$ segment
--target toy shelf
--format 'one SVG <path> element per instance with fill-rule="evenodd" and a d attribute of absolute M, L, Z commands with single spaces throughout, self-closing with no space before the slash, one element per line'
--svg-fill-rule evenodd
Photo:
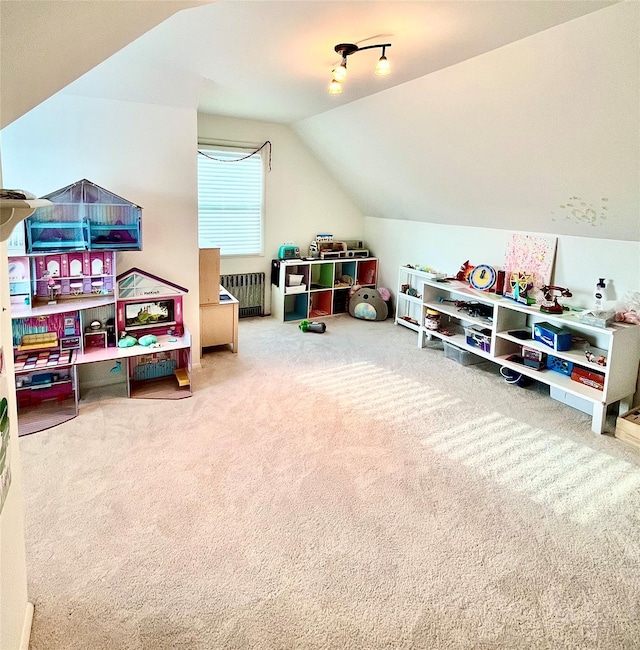
<path fill-rule="evenodd" d="M 377 283 L 378 263 L 377 258 L 368 258 L 348 259 L 339 258 L 335 259 L 273 260 L 272 267 L 272 299 L 271 304 L 272 314 L 282 322 L 298 321 L 309 318 L 317 319 L 348 312 L 349 293 L 354 283 L 375 288 Z M 300 284 L 291 286 L 291 275 L 303 277 Z"/>
<path fill-rule="evenodd" d="M 520 339 L 511 335 L 507 331 L 496 332 L 496 337 L 509 341 L 518 345 L 524 345 L 529 348 L 532 348 L 545 353 L 551 353 L 555 357 L 569 361 L 577 365 L 588 367 L 597 372 L 605 374 L 609 371 L 608 366 L 599 365 L 597 362 L 589 362 L 584 353 L 588 348 L 596 357 L 603 356 L 607 357 L 608 351 L 588 344 L 578 345 L 568 351 L 558 351 L 551 349 L 544 344 L 531 338 L 527 339 Z"/>
<path fill-rule="evenodd" d="M 286 295 L 283 302 L 283 313 L 282 320 L 287 321 L 295 321 L 307 318 L 308 314 L 309 296 L 308 292 L 298 294 Z"/>
<path fill-rule="evenodd" d="M 516 363 L 507 360 L 508 355 L 492 357 L 491 360 L 498 362 L 503 366 L 541 382 L 559 389 L 563 391 L 590 401 L 597 402 L 602 402 L 603 392 L 598 390 L 574 381 L 569 377 L 560 373 L 545 369 L 537 370 L 531 367 Z"/>
<path fill-rule="evenodd" d="M 396 294 L 396 307 L 394 323 L 400 325 L 418 333 L 421 331 L 422 315 L 422 303 L 423 281 L 427 278 L 424 272 L 401 265 L 399 272 L 397 289 Z"/>
<path fill-rule="evenodd" d="M 422 303 L 424 307 L 430 308 L 461 322 L 472 324 L 484 328 L 492 326 L 492 320 L 485 318 L 472 316 L 451 306 L 446 303 L 434 302 L 430 301 Z"/>
<path fill-rule="evenodd" d="M 418 347 L 424 347 L 426 341 L 435 338 L 549 386 L 552 396 L 559 391 L 580 399 L 592 415 L 592 431 L 602 434 L 608 405 L 618 402 L 620 411 L 628 410 L 635 390 L 640 360 L 640 326 L 624 324 L 601 328 L 581 322 L 574 313 L 552 314 L 540 311 L 540 307 L 525 305 L 492 293 L 478 291 L 459 281 L 435 281 L 422 272 L 403 266 L 399 271 L 396 317 L 395 323 L 418 333 Z M 541 323 L 547 323 L 571 334 L 571 349 L 560 351 L 533 338 L 534 327 Z M 539 368 L 509 359 L 523 355 L 523 347 L 547 355 L 545 365 Z M 488 317 L 473 315 L 457 309 L 455 301 L 481 305 Z M 429 316 L 431 311 L 438 311 L 437 330 Z M 529 338 L 519 338 L 511 333 L 517 330 L 529 333 Z M 472 325 L 481 332 L 460 332 Z M 585 354 L 586 350 L 594 354 L 595 361 L 590 361 Z M 606 365 L 596 363 L 599 357 L 605 357 Z M 405 292 L 411 289 L 417 295 L 413 296 Z M 408 321 L 407 317 L 414 319 L 418 324 Z M 446 336 L 443 331 L 449 331 L 452 335 Z"/>

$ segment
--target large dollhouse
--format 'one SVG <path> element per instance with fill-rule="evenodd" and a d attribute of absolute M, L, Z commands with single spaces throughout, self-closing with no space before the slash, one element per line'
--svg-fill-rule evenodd
<path fill-rule="evenodd" d="M 12 315 L 19 435 L 36 432 L 77 416 L 79 394 L 77 367 L 83 364 L 109 360 L 120 361 L 126 371 L 127 395 L 131 397 L 181 398 L 190 396 L 191 337 L 183 322 L 182 298 L 187 289 L 135 268 L 116 277 L 116 251 L 141 249 L 141 207 L 84 179 L 46 196 L 50 204 L 37 208 L 31 216 L 17 225 L 8 241 L 8 262 Z M 137 340 L 146 334 L 155 336 L 153 347 L 140 345 Z M 126 333 L 134 343 L 125 347 L 119 347 L 119 338 Z"/>

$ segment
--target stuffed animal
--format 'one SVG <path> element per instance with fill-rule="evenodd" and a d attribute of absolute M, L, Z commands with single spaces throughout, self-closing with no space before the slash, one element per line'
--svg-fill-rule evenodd
<path fill-rule="evenodd" d="M 378 290 L 366 287 L 357 287 L 351 296 L 349 303 L 349 314 L 356 318 L 368 320 L 380 321 L 385 320 L 388 316 L 388 306 Z"/>

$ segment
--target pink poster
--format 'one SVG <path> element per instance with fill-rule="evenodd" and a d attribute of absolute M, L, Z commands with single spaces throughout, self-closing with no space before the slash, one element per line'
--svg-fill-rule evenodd
<path fill-rule="evenodd" d="M 507 248 L 504 267 L 506 274 L 505 288 L 509 289 L 509 278 L 515 273 L 528 274 L 532 276 L 533 289 L 529 291 L 529 295 L 538 301 L 542 300 L 541 287 L 551 284 L 557 239 L 557 237 L 520 234 L 512 234 Z"/>

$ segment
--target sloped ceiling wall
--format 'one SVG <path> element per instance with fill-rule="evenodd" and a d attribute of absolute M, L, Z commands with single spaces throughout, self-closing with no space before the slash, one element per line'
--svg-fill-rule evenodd
<path fill-rule="evenodd" d="M 367 216 L 469 226 L 475 226 L 624 240 L 640 240 L 639 55 L 640 5 L 634 1 L 609 7 L 464 62 L 295 124 L 294 128 L 354 196 Z"/>
<path fill-rule="evenodd" d="M 1 0 L 0 5 L 0 128 L 4 127 L 128 44 L 178 11 L 183 9 L 208 3 L 214 0 L 122 0 L 94 0 L 81 2 L 65 0 Z"/>

